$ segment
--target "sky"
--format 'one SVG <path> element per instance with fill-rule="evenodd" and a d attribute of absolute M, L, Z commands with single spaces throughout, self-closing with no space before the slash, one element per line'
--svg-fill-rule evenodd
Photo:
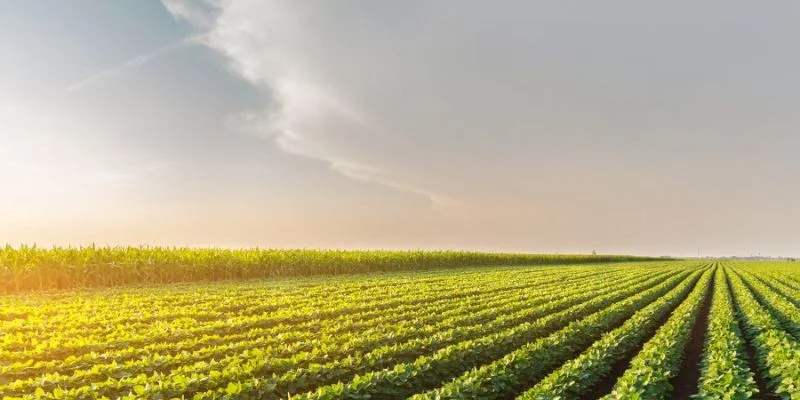
<path fill-rule="evenodd" d="M 789 1 L 603 1 L 360 1 L 164 0 L 76 1 L 0 0 L 0 243 L 48 245 L 174 245 L 185 246 L 406 249 L 455 249 L 559 253 L 617 253 L 659 255 L 800 255 L 800 74 L 800 3 Z"/>

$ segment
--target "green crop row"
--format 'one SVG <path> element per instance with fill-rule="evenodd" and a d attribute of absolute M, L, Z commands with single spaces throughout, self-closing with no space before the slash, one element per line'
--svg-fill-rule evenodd
<path fill-rule="evenodd" d="M 396 286 L 390 295 L 370 287 L 361 287 L 358 291 L 334 293 L 326 287 L 306 290 L 299 296 L 274 295 L 264 298 L 264 292 L 257 292 L 250 295 L 240 295 L 238 289 L 234 301 L 216 305 L 220 296 L 208 297 L 197 295 L 195 304 L 178 305 L 172 304 L 161 305 L 153 303 L 145 312 L 128 310 L 128 306 L 101 299 L 102 308 L 85 302 L 78 310 L 71 310 L 64 304 L 40 307 L 38 315 L 30 314 L 23 318 L 0 322 L 0 328 L 23 339 L 33 333 L 41 343 L 51 335 L 67 335 L 71 337 L 80 337 L 112 335 L 115 342 L 120 338 L 112 332 L 114 326 L 124 326 L 126 334 L 148 333 L 160 321 L 185 321 L 190 324 L 201 322 L 205 325 L 223 322 L 230 328 L 231 318 L 261 316 L 274 320 L 279 316 L 281 320 L 301 321 L 303 314 L 319 319 L 329 315 L 358 315 L 366 313 L 378 314 L 387 309 L 403 311 L 441 301 L 445 302 L 508 293 L 512 291 L 543 287 L 550 284 L 563 283 L 589 276 L 601 277 L 606 274 L 614 274 L 613 268 L 600 273 L 588 271 L 576 271 L 565 278 L 557 273 L 542 275 L 516 275 L 514 284 L 510 285 L 501 279 L 506 274 L 501 274 L 490 281 L 470 277 L 469 283 L 453 285 L 454 281 L 443 283 Z M 51 309 L 61 309 L 59 316 L 49 316 Z M 118 307 L 124 309 L 110 314 L 105 310 Z M 285 313 L 285 304 L 292 304 L 291 314 Z M 96 308 L 96 313 L 86 314 L 87 307 Z M 331 301 L 331 295 L 342 300 Z M 7 347 L 0 345 L 0 352 Z"/>
<path fill-rule="evenodd" d="M 758 392 L 754 378 L 754 374 L 747 365 L 747 357 L 745 353 L 745 343 L 740 331 L 727 280 L 726 272 L 724 267 L 717 272 L 709 318 L 707 335 L 702 362 L 702 374 L 699 384 L 697 398 L 703 400 L 719 399 L 744 400 L 752 398 L 754 394 Z"/>
<path fill-rule="evenodd" d="M 694 325 L 702 305 L 706 299 L 710 280 L 704 280 L 703 284 L 699 286 L 683 304 L 677 308 L 663 326 L 661 326 L 653 338 L 649 340 L 631 362 L 630 366 L 614 386 L 611 393 L 603 397 L 602 400 L 641 399 L 663 399 L 667 398 L 672 389 L 670 380 L 679 370 L 691 329 Z"/>
<path fill-rule="evenodd" d="M 182 319 L 174 323 L 168 320 L 152 325 L 150 330 L 129 332 L 129 324 L 107 323 L 108 331 L 103 335 L 85 334 L 78 329 L 51 329 L 31 339 L 28 331 L 17 333 L 11 328 L 3 338 L 1 347 L 8 350 L 0 351 L 0 361 L 24 362 L 28 368 L 37 362 L 58 359 L 67 354 L 69 363 L 76 362 L 85 354 L 99 354 L 113 356 L 114 361 L 122 361 L 120 351 L 136 348 L 151 352 L 155 350 L 183 352 L 191 349 L 182 344 L 187 343 L 191 346 L 211 344 L 205 338 L 215 338 L 218 342 L 233 341 L 238 337 L 253 338 L 261 334 L 269 336 L 282 336 L 306 332 L 324 334 L 328 325 L 334 327 L 341 332 L 348 322 L 357 323 L 364 329 L 364 324 L 377 318 L 387 323 L 393 322 L 389 317 L 398 317 L 394 322 L 402 321 L 413 314 L 426 312 L 427 308 L 440 302 L 445 305 L 452 302 L 486 297 L 470 289 L 475 282 L 468 278 L 459 277 L 451 282 L 452 287 L 428 290 L 421 286 L 419 291 L 407 295 L 408 301 L 402 301 L 402 296 L 390 301 L 370 302 L 371 293 L 366 289 L 363 294 L 355 293 L 345 295 L 334 301 L 330 299 L 325 306 L 308 308 L 304 312 L 302 307 L 285 307 L 263 315 L 229 315 L 226 319 L 213 320 L 187 327 Z M 529 292 L 546 289 L 549 285 L 556 289 L 556 280 L 532 277 L 517 281 L 505 292 L 493 292 L 492 286 L 477 282 L 486 287 L 488 292 L 499 294 L 501 299 L 521 289 L 520 300 L 531 299 Z M 564 277 L 554 271 L 551 275 L 561 283 L 580 282 L 585 275 L 581 273 Z M 639 273 L 619 276 L 633 279 Z M 505 274 L 498 274 L 499 281 L 505 281 Z M 110 311 L 98 313 L 107 316 L 114 314 Z M 250 302 L 263 301 L 254 297 Z M 606 273 L 601 273 L 596 276 L 601 279 Z M 317 295 L 323 298 L 326 293 L 322 292 Z M 138 307 L 138 300 L 130 305 Z M 309 296 L 314 295 L 314 290 L 309 290 Z M 31 325 L 39 325 L 37 319 Z"/>
<path fill-rule="evenodd" d="M 768 389 L 785 399 L 800 399 L 800 346 L 796 339 L 781 329 L 780 323 L 767 312 L 763 308 L 749 288 L 745 284 L 740 275 L 732 273 L 728 275 L 736 305 L 740 311 L 745 333 L 755 350 L 757 366 L 761 374 L 766 378 Z"/>
<path fill-rule="evenodd" d="M 386 345 L 394 342 L 422 337 L 454 329 L 458 337 L 462 337 L 479 328 L 485 332 L 487 328 L 486 323 L 490 326 L 509 326 L 537 311 L 533 306 L 546 302 L 551 302 L 550 307 L 558 307 L 559 301 L 564 295 L 555 291 L 569 291 L 569 286 L 560 286 L 531 295 L 503 298 L 497 303 L 482 303 L 477 305 L 483 310 L 472 309 L 462 301 L 456 309 L 433 314 L 431 309 L 414 310 L 398 316 L 403 322 L 390 325 L 387 320 L 395 317 L 395 314 L 383 314 L 367 322 L 375 321 L 372 330 L 363 330 L 363 323 L 356 329 L 344 330 L 347 321 L 340 319 L 332 325 L 336 330 L 332 332 L 316 329 L 304 340 L 297 341 L 291 346 L 292 338 L 285 334 L 297 332 L 298 325 L 286 326 L 288 332 L 276 335 L 274 330 L 260 337 L 254 337 L 252 331 L 239 343 L 231 338 L 221 340 L 224 345 L 218 347 L 206 346 L 199 351 L 188 353 L 184 350 L 169 356 L 146 357 L 117 364 L 118 355 L 114 358 L 115 363 L 94 363 L 89 371 L 77 372 L 68 377 L 64 376 L 53 377 L 46 374 L 37 379 L 15 382 L 15 391 L 26 390 L 18 386 L 26 382 L 29 387 L 39 387 L 60 386 L 64 389 L 73 385 L 66 382 L 90 382 L 92 378 L 103 379 L 108 376 L 133 375 L 174 370 L 182 366 L 215 360 L 215 368 L 220 368 L 231 359 L 235 360 L 241 357 L 242 352 L 262 352 L 267 359 L 266 349 L 270 349 L 269 358 L 281 358 L 313 351 L 319 340 L 328 339 L 332 344 L 325 346 L 325 353 L 317 352 L 306 363 L 319 359 L 350 354 L 359 351 L 369 351 L 372 346 Z M 591 281 L 580 285 L 581 290 L 593 293 L 598 281 Z M 434 344 L 443 345 L 448 343 L 440 336 Z M 18 370 L 30 371 L 32 366 L 20 365 Z M 424 325 L 421 320 L 423 316 L 428 319 Z M 492 321 L 499 318 L 503 325 Z M 419 329 L 411 329 L 417 326 L 424 326 Z M 471 329 L 471 324 L 479 325 Z"/>
<path fill-rule="evenodd" d="M 601 311 L 574 322 L 563 329 L 549 336 L 533 341 L 510 353 L 498 360 L 466 374 L 440 388 L 416 397 L 418 399 L 462 399 L 466 398 L 501 399 L 520 393 L 529 385 L 542 377 L 549 371 L 576 356 L 604 333 L 621 323 L 652 302 L 666 298 L 683 297 L 691 288 L 701 273 L 696 272 L 689 278 L 683 275 L 605 308 Z"/>
<path fill-rule="evenodd" d="M 573 322 L 596 313 L 616 303 L 622 302 L 612 309 L 632 310 L 649 302 L 662 295 L 686 277 L 688 273 L 684 272 L 667 279 L 660 283 L 654 282 L 644 287 L 640 285 L 621 288 L 609 295 L 597 297 L 580 305 L 541 319 L 532 324 L 523 324 L 508 331 L 452 346 L 426 357 L 421 357 L 413 363 L 401 364 L 390 370 L 363 375 L 344 385 L 334 385 L 322 388 L 316 392 L 299 397 L 305 399 L 359 398 L 368 395 L 375 397 L 406 397 L 435 388 L 448 380 L 486 363 L 501 358 L 515 349 L 554 333 L 568 326 Z M 468 387 L 478 387 L 472 385 L 471 373 L 454 382 L 460 389 L 463 382 Z M 447 387 L 436 394 L 444 396 L 451 389 Z M 481 368 L 475 372 L 480 375 Z"/>
<path fill-rule="evenodd" d="M 221 382 L 242 380 L 242 387 L 238 395 L 243 396 L 247 394 L 260 398 L 281 398 L 283 393 L 296 393 L 311 390 L 316 387 L 352 379 L 357 374 L 387 368 L 397 363 L 409 362 L 444 347 L 445 349 L 458 342 L 484 337 L 498 331 L 502 332 L 531 320 L 548 315 L 567 306 L 608 291 L 603 289 L 590 289 L 598 284 L 587 282 L 572 288 L 565 288 L 564 294 L 548 302 L 501 317 L 487 324 L 481 324 L 436 333 L 426 337 L 401 343 L 389 344 L 373 350 L 357 358 L 344 358 L 319 365 L 315 367 L 305 367 L 294 360 L 276 360 L 267 354 L 261 354 L 251 358 L 245 363 L 234 362 L 212 368 L 221 372 Z M 180 381 L 168 388 L 182 394 L 206 391 L 201 396 L 212 396 L 227 388 L 204 385 L 184 385 Z M 573 297 L 577 293 L 581 294 L 579 300 Z M 158 388 L 155 393 L 160 393 L 164 388 Z"/>
<path fill-rule="evenodd" d="M 579 356 L 566 363 L 519 397 L 519 399 L 531 400 L 580 399 L 582 394 L 609 374 L 614 363 L 622 359 L 641 344 L 644 339 L 656 330 L 661 319 L 668 315 L 681 301 L 686 290 L 675 290 L 648 306 L 638 311 L 620 327 L 605 335 Z M 685 309 L 694 307 L 704 294 L 712 271 L 707 270 L 689 296 L 673 314 L 673 318 L 683 315 Z"/>

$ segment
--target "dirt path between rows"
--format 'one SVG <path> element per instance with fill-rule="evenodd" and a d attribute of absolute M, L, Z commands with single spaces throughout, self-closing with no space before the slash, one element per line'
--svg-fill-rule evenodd
<path fill-rule="evenodd" d="M 701 370 L 700 365 L 702 358 L 706 333 L 708 329 L 709 317 L 714 287 L 714 276 L 704 297 L 702 306 L 692 329 L 690 340 L 684 351 L 683 361 L 677 375 L 671 379 L 671 383 L 673 387 L 672 399 L 690 400 L 692 395 L 697 393 L 699 380 L 701 375 Z M 721 273 L 721 271 L 715 271 L 714 273 Z"/>

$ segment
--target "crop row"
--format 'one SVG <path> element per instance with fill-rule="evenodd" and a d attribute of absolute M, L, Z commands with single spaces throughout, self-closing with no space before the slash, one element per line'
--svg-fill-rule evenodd
<path fill-rule="evenodd" d="M 622 302 L 616 309 L 632 310 L 649 302 L 662 295 L 686 277 L 688 273 L 683 272 L 664 280 L 660 283 L 623 287 L 608 295 L 600 296 L 560 313 L 555 313 L 528 324 L 522 324 L 509 330 L 452 346 L 441 350 L 429 356 L 420 357 L 415 362 L 397 365 L 392 369 L 365 374 L 346 384 L 333 385 L 321 388 L 316 392 L 301 396 L 306 399 L 331 399 L 345 397 L 349 398 L 368 395 L 375 397 L 405 397 L 436 388 L 444 382 L 472 369 L 499 359 L 521 347 L 561 330 L 576 321 L 594 314 L 618 302 Z M 472 384 L 472 374 L 468 374 L 462 379 L 455 381 L 453 385 Z M 476 370 L 475 374 L 481 374 L 487 367 Z M 509 356 L 515 363 L 519 358 Z M 447 392 L 451 388 L 444 388 L 441 392 Z M 494 375 L 486 374 L 490 379 Z"/>
<path fill-rule="evenodd" d="M 754 373 L 749 368 L 745 349 L 746 345 L 740 329 L 730 292 L 726 269 L 720 269 L 716 275 L 714 289 L 702 364 L 702 374 L 698 387 L 697 399 L 705 400 L 718 399 L 744 400 L 749 399 L 758 391 L 754 378 Z"/>
<path fill-rule="evenodd" d="M 396 318 L 395 314 L 384 314 L 383 318 L 378 318 L 374 329 L 351 329 L 343 332 L 341 322 L 332 326 L 335 330 L 330 332 L 320 331 L 311 332 L 302 340 L 291 345 L 292 338 L 286 336 L 262 335 L 255 339 L 251 336 L 240 342 L 228 341 L 216 349 L 207 347 L 191 353 L 182 352 L 166 357 L 157 355 L 119 364 L 115 363 L 95 363 L 90 370 L 57 379 L 49 375 L 27 381 L 31 387 L 42 385 L 43 381 L 53 385 L 58 384 L 66 388 L 66 380 L 78 382 L 90 382 L 92 377 L 100 378 L 168 371 L 175 368 L 215 359 L 218 365 L 223 365 L 230 359 L 236 359 L 246 352 L 260 351 L 265 354 L 269 348 L 271 357 L 279 358 L 311 352 L 318 359 L 343 357 L 356 351 L 366 351 L 373 347 L 454 330 L 462 337 L 474 331 L 487 328 L 483 324 L 502 326 L 513 325 L 516 321 L 528 318 L 538 310 L 532 306 L 547 302 L 555 303 L 554 307 L 558 307 L 557 300 L 564 297 L 563 291 L 569 292 L 569 286 L 559 286 L 532 296 L 518 295 L 492 303 L 485 303 L 470 307 L 462 303 L 459 308 L 438 314 L 429 312 L 399 316 L 407 320 L 396 324 L 386 324 L 386 320 Z M 592 293 L 599 286 L 597 280 L 579 285 L 580 290 Z M 17 371 L 27 372 L 31 370 L 30 366 L 20 365 Z M 320 341 L 327 342 L 324 353 L 318 350 Z M 441 339 L 437 344 L 446 344 Z M 24 382 L 17 381 L 16 386 Z"/>
<path fill-rule="evenodd" d="M 245 331 L 251 333 L 236 340 L 231 340 L 227 343 L 231 345 L 231 358 L 238 358 L 248 355 L 250 351 L 246 348 L 248 342 L 258 342 L 259 338 L 275 338 L 272 346 L 249 346 L 272 356 L 300 353 L 304 350 L 313 351 L 315 355 L 328 358 L 331 350 L 338 348 L 346 349 L 349 345 L 348 337 L 361 337 L 362 341 L 368 343 L 373 336 L 382 340 L 377 343 L 385 342 L 388 338 L 395 341 L 402 340 L 404 336 L 410 340 L 418 333 L 413 324 L 381 324 L 381 320 L 391 320 L 397 314 L 382 312 L 365 313 L 370 318 L 364 318 L 365 315 L 343 313 L 328 324 L 326 320 L 313 319 L 307 322 L 313 325 L 306 329 L 305 344 L 303 336 L 297 337 L 298 333 L 304 332 L 302 324 L 287 325 L 281 324 L 267 328 L 263 335 L 253 336 L 253 330 Z M 512 290 L 509 296 L 503 297 L 504 293 L 496 293 L 498 303 L 493 304 L 481 313 L 464 314 L 455 311 L 464 308 L 469 311 L 475 311 L 460 299 L 455 304 L 459 304 L 447 316 L 446 320 L 438 319 L 439 315 L 418 310 L 409 310 L 401 317 L 409 319 L 413 323 L 415 319 L 426 318 L 433 322 L 439 321 L 457 327 L 465 324 L 469 326 L 470 319 L 475 323 L 482 322 L 481 318 L 487 318 L 503 314 L 503 311 L 522 310 L 522 316 L 533 311 L 524 306 L 526 302 L 548 302 L 562 297 L 561 286 L 553 284 L 549 290 L 545 284 L 541 289 L 528 288 L 529 293 L 522 291 L 515 294 Z M 19 380 L 13 385 L 29 385 L 36 386 L 35 382 L 52 382 L 62 383 L 66 380 L 80 382 L 78 375 L 88 377 L 94 375 L 100 376 L 112 370 L 125 375 L 145 372 L 152 373 L 162 370 L 171 371 L 170 365 L 164 365 L 165 360 L 175 366 L 196 363 L 191 359 L 199 353 L 183 351 L 175 354 L 174 358 L 163 357 L 138 359 L 116 364 L 118 353 L 103 363 L 99 363 L 93 366 L 94 372 L 87 370 L 74 370 L 71 375 L 45 374 L 31 380 Z M 598 287 L 602 280 L 588 279 L 578 279 L 583 275 L 579 273 L 573 281 L 583 288 Z M 377 320 L 374 333 L 364 332 L 360 335 L 356 333 L 370 320 Z M 207 360 L 214 365 L 219 365 L 224 361 L 224 354 L 219 352 L 223 357 Z M 219 338 L 222 344 L 221 351 L 225 348 L 226 338 L 236 339 L 229 334 Z M 9 368 L 9 370 L 24 371 L 32 366 L 18 364 L 15 369 Z M 512 314 L 505 317 L 507 324 L 513 324 L 517 316 Z M 319 352 L 320 344 L 319 339 L 330 343 L 325 345 L 326 352 Z M 349 332 L 341 330 L 346 327 L 349 317 L 354 329 Z M 619 277 L 625 280 L 637 279 L 637 273 Z M 82 357 L 70 356 L 64 361 L 69 364 Z M 299 346 L 291 346 L 292 336 L 300 340 Z M 236 335 L 237 330 L 228 326 L 227 331 Z M 177 342 L 164 342 L 167 348 Z M 107 353 L 91 352 L 85 354 L 97 354 L 101 356 Z M 569 282 L 571 278 L 561 278 L 562 281 Z M 128 346 L 133 352 L 138 346 Z M 433 332 L 426 329 L 421 334 Z M 201 346 L 198 350 L 201 351 L 208 346 Z M 436 328 L 435 323 L 427 329 Z M 39 364 L 47 369 L 48 364 Z M 283 335 L 273 336 L 280 331 Z M 386 328 L 396 328 L 393 332 Z M 283 340 L 288 339 L 289 345 Z M 202 359 L 196 362 L 202 364 Z"/>
<path fill-rule="evenodd" d="M 19 361 L 14 359 L 15 355 L 37 360 L 59 358 L 59 353 L 73 356 L 89 352 L 106 352 L 123 347 L 141 345 L 162 341 L 174 341 L 181 338 L 195 338 L 202 335 L 223 332 L 230 334 L 244 332 L 254 328 L 261 328 L 285 325 L 295 325 L 308 322 L 362 314 L 367 318 L 371 315 L 383 315 L 388 310 L 394 310 L 404 306 L 420 307 L 439 300 L 455 300 L 474 295 L 486 295 L 477 289 L 460 289 L 457 282 L 450 282 L 456 289 L 421 289 L 390 299 L 371 300 L 369 293 L 344 296 L 329 300 L 327 305 L 281 307 L 276 310 L 246 315 L 229 315 L 225 318 L 212 320 L 201 323 L 191 318 L 153 322 L 141 330 L 131 329 L 125 324 L 108 323 L 103 331 L 83 330 L 78 327 L 66 327 L 48 330 L 40 335 L 31 335 L 30 331 L 19 332 L 9 330 L 0 343 L 0 360 Z M 556 276 L 537 279 L 510 286 L 508 290 L 521 289 L 556 283 L 560 277 Z M 141 307 L 139 302 L 133 302 L 128 307 Z M 41 353 L 40 357 L 30 353 Z M 104 315 L 114 315 L 107 311 Z M 491 293 L 491 285 L 487 285 Z"/>
<path fill-rule="evenodd" d="M 658 329 L 660 323 L 681 301 L 687 289 L 674 290 L 657 301 L 638 311 L 620 327 L 607 333 L 579 356 L 567 362 L 518 398 L 525 400 L 576 399 L 610 374 L 614 364 L 623 359 L 640 345 L 644 340 Z M 689 312 L 695 310 L 705 293 L 712 271 L 707 269 L 689 296 L 673 313 L 666 326 L 673 326 Z M 664 337 L 665 332 L 663 327 L 658 330 L 658 336 L 647 343 L 646 348 L 656 347 L 659 336 Z M 640 367 L 640 371 L 652 374 L 652 369 Z M 640 353 L 640 359 L 645 358 L 644 353 Z"/>
<path fill-rule="evenodd" d="M 416 397 L 418 399 L 468 398 L 501 399 L 523 392 L 531 382 L 541 378 L 550 371 L 573 358 L 603 334 L 634 315 L 640 309 L 663 311 L 670 308 L 673 302 L 681 300 L 691 289 L 701 272 L 695 272 L 690 278 L 684 279 L 676 286 L 678 280 L 671 280 L 637 295 L 618 302 L 596 313 L 571 323 L 565 328 L 550 335 L 531 342 L 493 362 L 466 374 L 440 388 Z M 651 308 L 647 305 L 654 302 L 655 306 Z"/>
<path fill-rule="evenodd" d="M 195 290 L 190 294 L 184 289 L 177 291 L 156 289 L 134 294 L 123 291 L 110 293 L 81 293 L 61 299 L 57 298 L 25 305 L 21 303 L 34 296 L 21 296 L 19 301 L 4 303 L 0 296 L 0 304 L 19 312 L 26 307 L 25 316 L 0 321 L 0 327 L 7 331 L 22 331 L 29 329 L 44 331 L 51 327 L 82 329 L 155 322 L 184 317 L 202 317 L 208 315 L 218 318 L 226 318 L 232 315 L 244 315 L 261 314 L 281 310 L 287 304 L 310 310 L 323 305 L 327 310 L 333 307 L 330 299 L 339 299 L 343 307 L 342 312 L 357 312 L 375 305 L 391 306 L 417 303 L 434 297 L 447 298 L 497 292 L 526 287 L 546 281 L 555 282 L 564 268 L 545 271 L 504 271 L 431 280 L 420 279 L 417 283 L 391 279 L 393 286 L 374 282 L 351 283 L 332 281 L 309 287 L 300 285 L 288 287 L 255 283 L 250 285 L 220 285 L 225 289 L 212 291 Z M 586 268 L 576 267 L 569 272 L 571 277 L 586 277 L 618 272 L 620 267 L 592 271 Z M 358 300 L 359 296 L 368 299 L 371 304 L 349 303 L 346 300 Z M 132 307 L 143 302 L 148 302 L 148 309 Z M 513 277 L 514 284 L 507 283 Z M 236 296 L 230 296 L 235 290 Z"/>
<path fill-rule="evenodd" d="M 232 316 L 223 321 L 200 324 L 186 328 L 166 322 L 153 326 L 152 330 L 137 334 L 129 333 L 117 336 L 110 334 L 102 336 L 100 340 L 84 336 L 69 329 L 55 330 L 34 344 L 26 334 L 6 335 L 2 340 L 5 346 L 16 346 L 18 350 L 0 352 L 1 360 L 31 363 L 31 359 L 42 361 L 60 359 L 59 354 L 68 354 L 68 359 L 73 360 L 86 354 L 99 353 L 120 356 L 118 352 L 130 347 L 145 348 L 149 351 L 158 350 L 172 352 L 181 352 L 189 350 L 180 343 L 199 343 L 210 337 L 217 337 L 224 341 L 234 340 L 238 337 L 251 338 L 264 334 L 273 336 L 282 334 L 307 332 L 313 334 L 323 332 L 329 327 L 344 329 L 343 325 L 358 324 L 362 328 L 369 328 L 363 324 L 373 321 L 396 322 L 429 311 L 436 311 L 437 306 L 448 308 L 452 304 L 509 299 L 524 296 L 529 292 L 557 289 L 556 281 L 537 279 L 520 286 L 512 286 L 508 292 L 495 292 L 484 294 L 472 292 L 468 297 L 461 297 L 458 291 L 450 291 L 451 299 L 434 292 L 427 303 L 424 297 L 409 303 L 394 303 L 394 308 L 381 304 L 374 304 L 372 309 L 360 307 L 358 312 L 337 309 L 337 303 L 349 304 L 347 300 L 332 301 L 331 307 L 308 311 L 305 317 L 296 310 L 291 310 L 292 319 L 280 311 L 267 315 L 236 317 Z M 563 283 L 581 282 L 581 273 L 575 278 L 555 277 Z M 351 297 L 351 302 L 365 301 L 360 297 Z M 390 308 L 393 313 L 386 313 Z"/>
<path fill-rule="evenodd" d="M 740 310 L 741 320 L 744 327 L 745 334 L 755 350 L 758 370 L 766 379 L 769 390 L 785 398 L 796 398 L 800 392 L 800 347 L 797 340 L 783 330 L 779 322 L 770 313 L 766 312 L 738 273 L 732 273 L 728 276 L 736 306 Z"/>
<path fill-rule="evenodd" d="M 92 379 L 83 386 L 69 388 L 68 393 L 80 397 L 80 393 L 106 394 L 110 397 L 133 394 L 147 397 L 156 395 L 173 396 L 227 390 L 227 382 L 267 380 L 272 380 L 274 396 L 281 397 L 290 392 L 295 393 L 344 380 L 352 379 L 356 374 L 387 368 L 402 360 L 412 361 L 416 358 L 461 342 L 483 337 L 493 332 L 503 332 L 526 324 L 526 320 L 536 320 L 561 313 L 561 318 L 571 318 L 570 312 L 580 311 L 574 307 L 604 292 L 606 296 L 620 296 L 619 289 L 625 286 L 640 288 L 642 284 L 653 285 L 661 278 L 652 273 L 648 274 L 629 273 L 627 278 L 609 280 L 595 279 L 577 280 L 574 288 L 563 287 L 542 298 L 538 307 L 534 301 L 528 308 L 520 304 L 518 311 L 499 317 L 492 321 L 468 325 L 455 325 L 450 329 L 424 331 L 422 335 L 403 342 L 393 341 L 394 336 L 412 335 L 416 328 L 410 324 L 387 336 L 390 342 L 381 342 L 378 334 L 373 342 L 368 335 L 358 340 L 358 333 L 353 334 L 352 345 L 360 343 L 371 347 L 347 347 L 347 339 L 340 336 L 329 336 L 316 346 L 327 351 L 299 352 L 288 358 L 275 357 L 275 349 L 250 349 L 231 358 L 199 362 L 170 370 L 168 375 L 157 372 L 110 379 L 90 383 Z M 20 395 L 30 389 L 10 384 L 7 388 Z M 325 361 L 329 356 L 328 349 L 342 348 L 332 361 Z M 80 384 L 82 380 L 73 373 L 74 385 Z M 39 382 L 52 385 L 53 376 Z M 641 284 L 632 284 L 644 277 L 648 278 Z M 666 268 L 665 273 L 676 270 Z M 495 318 L 503 313 L 496 312 Z M 357 357 L 346 356 L 364 354 Z"/>

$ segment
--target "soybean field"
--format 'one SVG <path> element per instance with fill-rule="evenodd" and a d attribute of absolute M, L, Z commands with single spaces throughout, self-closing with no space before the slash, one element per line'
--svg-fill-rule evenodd
<path fill-rule="evenodd" d="M 800 398 L 800 274 L 791 263 L 762 263 L 664 260 L 590 264 L 452 268 L 438 270 L 164 284 L 12 293 L 0 297 L 0 396 L 4 399 L 419 399 L 697 399 Z"/>

